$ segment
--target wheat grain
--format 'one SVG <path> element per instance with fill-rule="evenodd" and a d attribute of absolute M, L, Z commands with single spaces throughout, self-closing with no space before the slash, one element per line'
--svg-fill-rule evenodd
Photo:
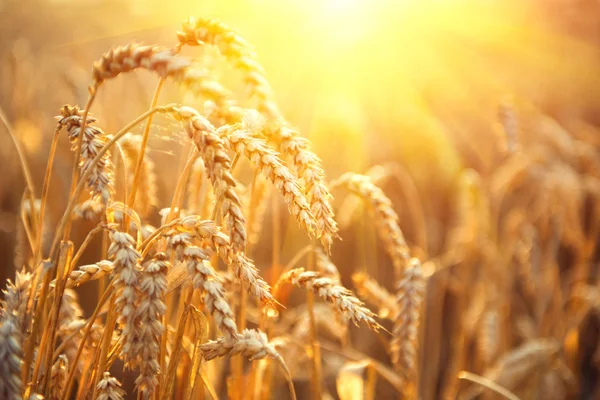
<path fill-rule="evenodd" d="M 374 315 L 370 310 L 366 308 L 362 302 L 353 295 L 351 291 L 341 286 L 338 282 L 331 279 L 323 277 L 320 273 L 312 271 L 306 271 L 302 268 L 296 268 L 285 273 L 279 278 L 278 285 L 290 282 L 296 286 L 310 290 L 325 300 L 341 312 L 344 316 L 353 321 L 354 324 L 358 326 L 359 322 L 363 322 L 372 330 L 377 331 L 382 327 L 374 320 Z"/>
<path fill-rule="evenodd" d="M 478 341 L 478 349 L 480 356 L 484 363 L 484 365 L 489 365 L 493 360 L 497 352 L 500 345 L 500 318 L 498 310 L 495 308 L 490 308 L 485 311 L 482 317 Z"/>
<path fill-rule="evenodd" d="M 560 348 L 560 344 L 555 340 L 547 338 L 532 339 L 509 352 L 500 358 L 493 367 L 489 368 L 484 374 L 485 377 L 508 389 L 514 388 L 533 373 L 551 362 L 556 356 Z M 473 399 L 481 392 L 481 388 L 477 387 L 470 390 L 464 394 L 463 398 L 468 399 Z"/>
<path fill-rule="evenodd" d="M 196 97 L 204 99 L 203 107 L 204 115 L 219 126 L 233 123 L 241 121 L 243 114 L 240 108 L 235 105 L 235 101 L 231 98 L 232 94 L 222 85 L 217 81 L 212 79 L 208 73 L 198 68 L 190 68 L 185 73 L 182 79 L 182 86 Z"/>
<path fill-rule="evenodd" d="M 65 289 L 62 296 L 59 313 L 59 321 L 58 326 L 68 325 L 68 324 L 81 318 L 83 314 L 83 312 L 79 303 L 79 299 L 77 293 L 72 289 Z"/>
<path fill-rule="evenodd" d="M 510 100 L 506 99 L 500 103 L 498 109 L 498 118 L 504 132 L 506 139 L 506 147 L 507 153 L 512 154 L 517 150 L 519 144 L 520 130 L 520 123 L 518 114 L 514 106 Z"/>

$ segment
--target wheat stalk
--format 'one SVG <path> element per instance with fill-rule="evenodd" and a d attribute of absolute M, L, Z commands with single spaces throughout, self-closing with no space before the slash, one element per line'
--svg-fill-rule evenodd
<path fill-rule="evenodd" d="M 141 163 L 140 178 L 138 184 L 136 201 L 134 207 L 140 216 L 148 216 L 153 206 L 158 204 L 156 179 L 157 180 L 154 161 L 146 153 Z M 127 161 L 128 174 L 130 185 L 133 181 L 135 172 L 136 161 L 140 156 L 140 152 L 142 141 L 142 137 L 137 135 L 130 134 L 126 134 L 118 142 Z"/>

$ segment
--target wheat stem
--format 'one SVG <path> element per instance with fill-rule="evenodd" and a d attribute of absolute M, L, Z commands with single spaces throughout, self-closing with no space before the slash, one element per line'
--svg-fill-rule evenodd
<path fill-rule="evenodd" d="M 37 230 L 38 234 L 36 238 L 36 241 L 34 257 L 34 266 L 41 260 L 42 254 L 42 237 L 45 213 L 48 196 L 53 165 L 56 149 L 60 135 L 60 129 L 58 125 L 54 133 L 47 162 L 43 185 L 39 212 L 39 216 Z"/>
<path fill-rule="evenodd" d="M 132 208 L 134 206 L 136 197 L 137 190 L 139 183 L 146 149 L 152 122 L 154 114 L 150 114 L 147 118 L 140 146 L 133 180 L 127 203 L 128 207 Z M 157 85 L 151 102 L 150 109 L 156 108 L 158 102 L 159 96 L 166 79 L 161 77 Z M 127 215 L 124 216 L 125 226 L 128 227 L 129 219 Z"/>
<path fill-rule="evenodd" d="M 54 296 L 54 307 L 53 314 L 50 320 L 50 324 L 45 331 L 44 336 L 48 335 L 50 338 L 48 342 L 48 346 L 46 356 L 47 358 L 45 367 L 46 377 L 43 387 L 43 393 L 47 393 L 49 380 L 51 374 L 49 373 L 53 364 L 53 350 L 55 346 L 56 334 L 59 318 L 60 309 L 66 282 L 69 276 L 73 254 L 73 243 L 69 241 L 61 244 L 61 256 L 58 263 L 56 276 L 57 284 Z M 41 358 L 41 354 L 37 355 Z"/>
<path fill-rule="evenodd" d="M 33 220 L 36 220 L 35 215 L 35 209 L 34 205 L 35 195 L 35 188 L 31 172 L 25 156 L 25 153 L 14 133 L 14 131 L 7 117 L 2 108 L 0 108 L 0 119 L 5 126 L 17 151 L 20 162 L 29 192 L 30 196 L 30 204 L 32 212 Z"/>
<path fill-rule="evenodd" d="M 68 400 L 69 398 L 75 382 L 74 378 L 77 368 L 77 364 L 85 346 L 85 343 L 91 332 L 94 322 L 98 316 L 100 311 L 104 304 L 110 297 L 114 283 L 111 281 L 107 287 L 102 298 L 98 303 L 94 311 L 87 324 L 85 332 L 81 340 L 71 366 L 69 374 L 65 386 L 66 389 L 62 400 Z"/>

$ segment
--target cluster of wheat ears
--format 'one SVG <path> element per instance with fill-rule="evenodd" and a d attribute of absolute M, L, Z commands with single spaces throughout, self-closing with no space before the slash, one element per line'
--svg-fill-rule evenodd
<path fill-rule="evenodd" d="M 94 64 L 88 100 L 84 107 L 65 105 L 58 116 L 41 193 L 36 192 L 25 162 L 24 167 L 28 188 L 23 198 L 21 215 L 30 256 L 6 288 L 0 316 L 0 397 L 4 399 L 119 399 L 125 396 L 119 380 L 134 377 L 138 398 L 218 398 L 219 391 L 237 399 L 283 396 L 282 386 L 296 399 L 291 363 L 309 365 L 312 397 L 323 397 L 322 349 L 347 354 L 354 364 L 342 367 L 340 375 L 366 370 L 367 386 L 338 386 L 339 396 L 357 399 L 343 390 L 366 390 L 372 399 L 377 375 L 389 383 L 402 398 L 419 398 L 419 375 L 439 375 L 440 359 L 419 360 L 420 322 L 443 318 L 422 313 L 427 278 L 438 277 L 434 288 L 446 294 L 453 285 L 473 283 L 473 299 L 484 299 L 456 305 L 469 316 L 450 328 L 456 349 L 445 364 L 451 376 L 443 387 L 448 399 L 456 396 L 459 377 L 476 381 L 466 396 L 471 398 L 485 391 L 516 399 L 511 390 L 534 370 L 551 365 L 538 379 L 568 382 L 568 368 L 559 355 L 563 338 L 570 329 L 566 321 L 559 333 L 544 316 L 564 312 L 557 268 L 548 268 L 558 242 L 569 240 L 580 256 L 577 270 L 582 278 L 591 275 L 589 263 L 599 226 L 594 214 L 586 234 L 576 226 L 585 196 L 596 196 L 599 187 L 591 171 L 584 180 L 568 167 L 567 160 L 582 170 L 593 171 L 595 159 L 569 138 L 550 134 L 545 147 L 553 147 L 567 162 L 548 166 L 547 152 L 524 158 L 515 151 L 519 127 L 510 109 L 504 110 L 503 121 L 511 155 L 485 185 L 474 172 L 463 173 L 453 250 L 436 259 L 422 260 L 425 251 L 415 252 L 406 242 L 391 201 L 376 184 L 398 166 L 388 166 L 385 174 L 345 174 L 328 182 L 312 146 L 281 114 L 257 56 L 244 38 L 223 23 L 208 19 L 191 19 L 183 24 L 173 48 L 132 44 L 110 50 Z M 358 296 L 342 285 L 340 273 L 328 256 L 339 237 L 332 205 L 332 190 L 353 195 L 344 204 L 344 225 L 357 206 L 364 204 L 372 215 L 376 232 L 394 267 L 394 294 L 385 288 L 364 270 L 351 276 Z M 160 77 L 149 109 L 116 133 L 105 133 L 90 112 L 97 94 L 110 79 L 142 68 Z M 283 268 L 279 260 L 278 243 L 274 243 L 270 285 L 260 274 L 252 259 L 261 231 L 271 189 L 283 196 L 291 216 L 310 240 Z M 163 129 L 186 138 L 180 142 L 189 151 L 170 201 L 160 212 L 161 226 L 153 227 L 147 221 L 158 205 L 156 167 L 146 151 L 153 119 L 158 114 L 171 121 Z M 67 205 L 47 247 L 42 239 L 50 231 L 45 218 L 57 141 L 66 132 L 75 158 Z M 242 75 L 253 108 L 247 108 L 203 67 L 202 60 L 180 55 L 185 46 L 210 46 Z M 515 289 L 525 300 L 546 292 L 533 318 L 513 319 L 520 324 L 521 346 L 512 346 L 499 332 L 507 315 L 499 299 L 510 298 Z M 347 334 L 349 322 L 378 333 L 389 352 L 389 363 L 379 362 L 353 349 Z M 159 95 L 167 80 L 203 101 L 200 110 L 181 104 L 158 105 Z M 97 284 L 100 294 L 93 314 L 84 317 L 74 288 Z M 280 303 L 283 286 L 292 285 L 306 292 L 306 306 L 286 310 Z M 512 200 L 511 193 L 536 178 L 552 186 L 541 200 L 536 192 Z M 102 257 L 94 264 L 82 265 L 80 259 L 96 235 L 102 237 Z M 72 242 L 72 225 L 83 219 L 95 223 L 78 249 Z M 253 178 L 246 186 L 239 182 L 234 167 L 244 158 L 253 169 Z M 502 266 L 518 264 L 509 272 L 494 268 L 479 271 L 475 266 L 493 261 Z M 551 256 L 537 270 L 534 265 L 535 250 Z M 466 366 L 485 369 L 484 377 L 458 372 Z M 459 262 L 458 283 L 443 273 Z M 417 217 L 423 211 L 408 194 L 408 205 Z M 556 199 L 567 191 L 581 195 L 560 197 L 567 205 L 556 206 Z M 128 372 L 111 377 L 116 362 Z M 339 348 L 321 338 L 325 335 L 340 342 Z M 124 190 L 115 190 L 123 170 Z M 142 135 L 129 132 L 142 124 Z M 586 286 L 588 303 L 595 292 Z M 558 176 L 571 186 L 555 183 Z M 375 314 L 360 299 L 377 308 Z"/>

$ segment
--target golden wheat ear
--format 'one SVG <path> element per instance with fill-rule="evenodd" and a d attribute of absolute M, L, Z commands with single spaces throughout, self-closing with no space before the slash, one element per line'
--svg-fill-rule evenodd
<path fill-rule="evenodd" d="M 290 283 L 301 288 L 311 291 L 326 301 L 333 307 L 337 309 L 357 326 L 361 322 L 365 324 L 371 329 L 375 331 L 381 329 L 385 330 L 375 319 L 374 314 L 368 309 L 364 305 L 360 300 L 355 297 L 351 291 L 343 287 L 336 281 L 329 278 L 323 277 L 320 273 L 312 271 L 306 271 L 302 268 L 296 268 L 285 273 L 279 278 L 278 285 Z"/>

